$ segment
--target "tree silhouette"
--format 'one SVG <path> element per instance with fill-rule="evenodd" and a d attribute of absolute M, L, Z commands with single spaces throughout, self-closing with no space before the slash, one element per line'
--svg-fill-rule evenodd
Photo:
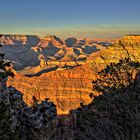
<path fill-rule="evenodd" d="M 126 58 L 121 60 L 117 63 L 112 63 L 109 65 L 104 69 L 98 73 L 99 77 L 97 80 L 93 81 L 93 90 L 95 91 L 107 93 L 108 92 L 114 91 L 119 89 L 123 89 L 129 85 L 129 84 L 134 82 L 134 81 L 136 70 L 137 72 L 140 66 L 140 63 L 136 62 L 130 60 L 130 58 Z"/>
<path fill-rule="evenodd" d="M 99 73 L 100 77 L 93 82 L 94 87 L 94 91 L 95 90 L 103 93 L 101 95 L 97 97 L 93 95 L 92 94 L 88 95 L 92 98 L 94 97 L 93 102 L 90 104 L 86 106 L 82 106 L 75 111 L 74 112 L 76 115 L 76 122 L 78 130 L 76 134 L 75 135 L 75 139 L 79 139 L 112 140 L 140 140 L 140 130 L 139 132 L 140 124 L 140 104 L 139 106 L 140 100 L 140 73 L 139 69 L 140 67 L 140 63 L 131 61 L 131 60 L 126 58 L 126 59 L 121 60 L 117 63 L 112 63 Z"/>

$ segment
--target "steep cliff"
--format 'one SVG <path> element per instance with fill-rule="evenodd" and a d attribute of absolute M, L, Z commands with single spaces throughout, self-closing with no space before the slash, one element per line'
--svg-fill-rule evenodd
<path fill-rule="evenodd" d="M 123 43 L 121 44 L 125 43 L 123 44 L 129 46 L 139 47 L 140 43 L 140 35 L 135 35 L 131 34 L 133 35 L 127 35 L 116 41 L 117 44 Z"/>
<path fill-rule="evenodd" d="M 41 76 L 29 77 L 17 74 L 14 79 L 10 79 L 8 82 L 9 85 L 13 85 L 14 86 L 20 91 L 25 94 L 24 95 L 24 101 L 29 104 L 30 104 L 32 96 L 35 95 L 37 99 L 41 100 L 47 97 L 57 105 L 57 108 L 58 114 L 64 114 L 69 112 L 69 110 L 79 107 L 80 103 L 83 102 L 86 104 L 90 103 L 91 99 L 90 100 L 89 94 L 92 90 L 92 81 L 95 77 L 94 76 L 94 72 L 87 66 L 85 67 L 77 67 L 70 70 L 65 70 L 55 71 L 43 74 Z"/>

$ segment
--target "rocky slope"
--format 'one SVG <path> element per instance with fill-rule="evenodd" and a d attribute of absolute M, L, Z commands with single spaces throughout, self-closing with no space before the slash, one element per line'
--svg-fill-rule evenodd
<path fill-rule="evenodd" d="M 115 43 L 117 43 L 121 44 L 119 43 L 123 44 L 124 42 L 124 46 L 125 45 L 129 46 L 128 45 L 130 46 L 139 47 L 140 43 L 140 35 L 128 35 L 126 36 L 125 36 L 122 38 L 116 41 L 118 42 Z"/>
<path fill-rule="evenodd" d="M 10 60 L 13 64 L 15 69 L 23 69 L 25 67 L 31 65 L 29 66 L 35 65 L 39 65 L 38 55 L 40 55 L 31 49 L 32 47 L 37 45 L 40 41 L 40 40 L 37 36 L 21 35 L 2 35 L 1 39 L 0 37 L 0 42 L 3 46 L 4 47 L 0 48 L 0 52 L 4 53 L 5 55 L 5 59 Z"/>
<path fill-rule="evenodd" d="M 139 47 L 127 45 L 125 46 L 117 42 L 115 44 L 101 51 L 91 55 L 88 59 L 88 63 L 82 66 L 79 66 L 72 69 L 67 70 L 65 69 L 60 69 L 56 71 L 49 72 L 36 77 L 28 77 L 21 75 L 17 74 L 14 79 L 10 79 L 8 83 L 9 85 L 13 85 L 14 86 L 20 91 L 25 94 L 24 95 L 24 99 L 29 105 L 32 95 L 36 95 L 37 99 L 41 100 L 47 96 L 52 101 L 57 105 L 58 113 L 59 114 L 65 114 L 69 112 L 69 110 L 74 109 L 80 106 L 81 101 L 85 104 L 89 104 L 91 100 L 88 94 L 92 92 L 92 81 L 98 77 L 97 72 L 104 68 L 108 64 L 112 62 L 117 62 L 122 58 L 129 57 L 133 60 L 138 61 L 140 61 L 140 51 Z M 139 40 L 139 36 L 136 36 L 137 40 Z M 96 94 L 100 94 L 98 93 L 93 93 Z"/>
<path fill-rule="evenodd" d="M 45 97 L 50 98 L 50 100 L 54 102 L 57 106 L 57 108 L 58 114 L 62 114 L 69 113 L 69 110 L 79 107 L 80 103 L 83 102 L 86 104 L 90 103 L 91 101 L 89 94 L 92 90 L 92 81 L 94 78 L 94 72 L 87 66 L 85 67 L 77 67 L 70 70 L 63 70 L 55 71 L 43 74 L 41 76 L 29 77 L 17 74 L 14 78 L 9 79 L 8 84 L 11 85 L 15 86 L 18 90 L 24 93 L 24 101 L 29 104 L 30 104 L 32 96 L 35 95 L 37 99 L 41 100 L 45 98 Z"/>

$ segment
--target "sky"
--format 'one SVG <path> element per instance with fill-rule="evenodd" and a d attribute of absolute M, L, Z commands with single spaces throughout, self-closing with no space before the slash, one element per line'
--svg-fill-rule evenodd
<path fill-rule="evenodd" d="M 85 38 L 83 37 L 92 38 L 113 38 L 120 37 L 126 34 L 140 34 L 140 0 L 0 0 L 0 33 L 5 34 L 30 34 L 43 36 L 48 35 L 55 35 L 62 38 L 72 37 Z"/>

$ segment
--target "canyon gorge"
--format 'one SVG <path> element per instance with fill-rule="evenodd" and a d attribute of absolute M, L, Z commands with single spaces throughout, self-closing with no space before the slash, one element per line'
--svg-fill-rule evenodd
<path fill-rule="evenodd" d="M 11 61 L 13 66 L 13 70 L 15 74 L 15 77 L 8 80 L 8 85 L 14 86 L 18 90 L 23 93 L 23 98 L 26 103 L 30 106 L 32 96 L 34 96 L 41 101 L 47 97 L 57 105 L 57 114 L 68 114 L 70 110 L 80 107 L 80 103 L 87 105 L 93 100 L 89 96 L 90 92 L 97 96 L 100 94 L 92 90 L 93 88 L 92 81 L 98 77 L 98 72 L 104 68 L 108 65 L 113 62 L 117 63 L 122 58 L 130 57 L 131 59 L 140 62 L 140 48 L 139 50 L 140 42 L 140 36 L 136 35 L 128 35 L 118 39 L 82 39 L 70 38 L 63 40 L 55 36 L 47 36 L 43 38 L 39 38 L 38 36 L 14 35 L 2 35 L 0 42 L 4 46 L 0 50 L 1 52 L 6 54 L 6 59 Z"/>

